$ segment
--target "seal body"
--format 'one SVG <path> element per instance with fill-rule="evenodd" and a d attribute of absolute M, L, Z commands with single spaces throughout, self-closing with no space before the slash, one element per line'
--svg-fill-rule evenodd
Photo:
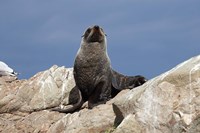
<path fill-rule="evenodd" d="M 107 53 L 107 47 L 106 36 L 104 32 L 103 33 L 103 29 L 98 26 L 94 26 L 87 29 L 83 36 L 81 43 L 81 45 L 76 56 L 74 64 L 74 76 L 76 84 L 80 91 L 81 91 L 82 95 L 84 101 L 89 101 L 89 103 L 96 103 L 101 101 L 105 101 L 111 98 L 111 87 L 112 77 L 110 60 Z"/>
<path fill-rule="evenodd" d="M 70 108 L 55 108 L 50 110 L 68 113 L 69 112 L 73 112 L 82 106 L 84 102 L 88 101 L 88 107 L 91 108 L 96 105 L 100 103 L 104 103 L 116 95 L 123 89 L 127 89 L 127 88 L 131 89 L 140 85 L 146 82 L 145 77 L 139 75 L 137 76 L 126 76 L 115 71 L 111 68 L 111 64 L 107 52 L 107 44 L 106 35 L 101 27 L 95 25 L 87 29 L 82 37 L 81 44 L 76 56 L 74 64 L 74 78 L 76 83 L 76 87 L 79 92 L 80 100 Z"/>
<path fill-rule="evenodd" d="M 125 76 L 115 71 L 111 68 L 111 65 L 110 60 L 107 53 L 107 44 L 106 35 L 101 27 L 100 27 L 96 25 L 95 26 L 89 27 L 85 32 L 82 38 L 81 44 L 74 62 L 74 76 L 76 84 L 79 90 L 80 90 L 84 101 L 88 101 L 88 104 L 94 104 L 100 102 L 105 102 L 116 95 L 120 90 L 129 88 L 130 89 L 131 89 L 140 85 L 141 85 L 146 82 L 146 79 L 142 76 Z"/>

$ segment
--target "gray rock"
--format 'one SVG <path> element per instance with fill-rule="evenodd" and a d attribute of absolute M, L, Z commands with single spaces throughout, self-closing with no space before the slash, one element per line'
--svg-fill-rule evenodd
<path fill-rule="evenodd" d="M 115 121 L 115 116 L 111 105 L 103 104 L 105 105 L 100 105 L 90 110 L 86 109 L 84 109 L 78 112 L 76 112 L 72 114 L 68 114 L 64 117 L 58 121 L 53 125 L 51 127 L 48 132 L 49 133 L 65 132 L 74 133 L 92 133 L 105 132 L 109 129 L 113 127 L 114 119 Z"/>
<path fill-rule="evenodd" d="M 72 114 L 68 114 L 60 113 L 52 111 L 48 111 L 49 108 L 53 107 L 70 105 L 77 102 L 78 96 L 76 90 L 73 90 L 75 83 L 73 77 L 73 69 L 67 69 L 63 67 L 54 66 L 44 72 L 40 72 L 31 78 L 27 80 L 19 80 L 8 82 L 0 79 L 1 92 L 0 97 L 0 113 L 1 117 L 0 122 L 0 132 L 11 132 L 15 133 L 28 132 L 67 132 L 86 132 L 105 131 L 109 128 L 112 128 L 114 123 L 115 117 L 112 107 L 113 100 L 106 104 L 101 105 L 94 108 L 92 110 L 84 109 L 78 112 Z"/>
<path fill-rule="evenodd" d="M 117 128 L 118 129 L 113 132 L 114 133 L 143 133 L 144 131 L 142 125 L 138 124 L 140 123 L 136 121 L 135 115 L 131 114 L 130 114 L 127 116 L 126 117 Z"/>
<path fill-rule="evenodd" d="M 73 77 L 73 69 L 55 66 L 51 67 L 50 69 L 39 73 L 27 80 L 9 80 L 0 78 L 0 132 L 5 133 L 9 132 L 14 133 L 28 132 L 39 133 L 55 133 L 91 133 L 104 132 L 108 133 L 112 132 L 117 133 L 152 133 L 181 133 L 185 132 L 190 133 L 195 133 L 200 132 L 200 73 L 200 56 L 197 56 L 179 65 L 173 69 L 155 78 L 150 80 L 142 86 L 136 88 L 132 90 L 122 90 L 117 96 L 106 103 L 97 106 L 92 109 L 83 108 L 79 111 L 69 114 L 60 113 L 47 110 L 53 107 L 66 106 L 76 103 L 78 99 L 77 90 L 74 89 L 75 83 Z"/>
<path fill-rule="evenodd" d="M 40 111 L 38 112 L 34 112 L 30 114 L 28 113 L 14 112 L 16 113 L 8 113 L 0 114 L 0 132 L 3 133 L 39 133 L 44 133 L 48 131 L 51 125 L 63 117 L 64 117 L 64 114 L 59 113 L 55 112 L 44 111 Z"/>
<path fill-rule="evenodd" d="M 48 70 L 39 73 L 34 76 L 22 84 L 17 87 L 16 90 L 9 90 L 12 88 L 8 87 L 2 87 L 2 91 L 9 91 L 9 93 L 3 93 L 6 94 L 2 96 L 0 102 L 0 112 L 10 112 L 18 110 L 18 111 L 25 112 L 31 112 L 45 109 L 61 105 L 67 105 L 69 100 L 69 94 L 72 89 L 75 85 L 75 83 L 73 77 L 73 70 L 71 69 L 67 69 L 63 67 L 53 66 Z"/>
<path fill-rule="evenodd" d="M 120 132 L 123 128 L 127 128 L 122 124 L 128 121 L 135 121 L 136 124 L 141 126 L 138 127 L 138 131 L 147 132 L 153 132 L 157 133 L 162 132 L 168 133 L 195 132 L 193 133 L 200 132 L 200 121 L 199 123 L 200 115 L 200 102 L 199 98 L 200 90 L 200 55 L 189 60 L 184 62 L 173 69 L 149 81 L 142 86 L 132 90 L 126 94 L 122 96 L 113 104 L 113 108 L 115 112 L 116 116 L 116 124 L 120 124 L 114 132 Z M 130 132 L 134 129 L 131 128 L 134 126 L 130 126 Z M 130 113 L 132 115 L 130 118 Z"/>
<path fill-rule="evenodd" d="M 73 69 L 67 69 L 63 67 L 53 66 L 48 70 L 39 73 L 34 76 L 28 80 L 14 80 L 7 82 L 7 78 L 3 77 L 0 78 L 0 91 L 1 89 L 0 98 L 0 113 L 1 117 L 0 122 L 0 132 L 46 132 L 53 123 L 58 120 L 65 115 L 57 112 L 41 111 L 39 110 L 44 110 L 53 107 L 58 106 L 65 105 L 69 104 L 69 94 L 75 85 L 73 77 Z"/>

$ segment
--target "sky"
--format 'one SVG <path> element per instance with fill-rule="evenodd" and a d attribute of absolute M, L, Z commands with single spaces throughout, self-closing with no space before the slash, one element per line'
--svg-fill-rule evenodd
<path fill-rule="evenodd" d="M 113 1 L 109 0 L 51 0 L 0 0 L 0 60 L 6 63 L 16 71 L 20 73 L 19 79 L 28 79 L 37 73 L 48 69 L 54 65 L 69 67 L 73 67 L 75 57 L 80 45 L 81 37 L 86 29 L 92 25 L 98 25 L 103 28 L 107 35 L 108 54 L 110 58 L 113 69 L 126 75 L 142 75 L 150 79 L 155 77 L 171 69 L 186 60 L 194 56 L 199 55 L 200 47 L 200 0 L 117 0 Z"/>

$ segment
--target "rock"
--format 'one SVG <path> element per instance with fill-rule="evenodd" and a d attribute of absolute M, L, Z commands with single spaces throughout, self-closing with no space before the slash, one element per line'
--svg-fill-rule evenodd
<path fill-rule="evenodd" d="M 30 114 L 26 113 L 14 112 L 16 113 L 11 114 L 7 113 L 3 114 L 0 114 L 1 119 L 0 120 L 0 132 L 9 133 L 21 133 L 23 132 L 28 133 L 43 132 L 47 132 L 50 126 L 61 118 L 64 117 L 64 114 L 59 113 L 55 112 L 43 111 L 39 111 L 41 112 L 34 112 Z"/>
<path fill-rule="evenodd" d="M 34 76 L 28 80 L 17 80 L 10 82 L 5 82 L 5 80 L 1 78 L 0 81 L 0 91 L 1 89 L 0 98 L 0 112 L 1 116 L 0 123 L 0 132 L 46 132 L 53 123 L 58 120 L 65 115 L 57 112 L 41 111 L 39 110 L 44 110 L 52 107 L 69 104 L 69 95 L 75 84 L 72 73 L 74 69 L 67 69 L 63 67 L 53 66 L 48 70 L 39 73 Z"/>
<path fill-rule="evenodd" d="M 97 106 L 92 109 L 84 109 L 78 112 L 76 112 L 72 114 L 68 114 L 53 125 L 51 127 L 48 132 L 49 133 L 61 132 L 78 133 L 102 133 L 112 131 L 114 128 L 115 115 L 113 111 L 112 105 L 117 99 L 130 90 L 123 90 L 114 98 L 109 101 L 105 104 L 102 104 Z"/>
<path fill-rule="evenodd" d="M 75 85 L 75 83 L 73 79 L 73 70 L 71 69 L 67 69 L 63 67 L 53 66 L 48 70 L 37 74 L 25 82 L 21 84 L 14 89 L 9 87 L 2 87 L 1 91 L 8 92 L 1 96 L 0 105 L 0 112 L 2 113 L 7 112 L 17 111 L 17 110 L 21 112 L 31 112 L 45 109 L 61 105 L 67 105 L 69 100 L 68 99 L 71 91 Z M 10 83 L 11 86 L 14 83 Z"/>
<path fill-rule="evenodd" d="M 90 110 L 86 109 L 76 112 L 72 114 L 68 114 L 60 113 L 47 110 L 53 107 L 71 105 L 77 102 L 78 98 L 79 98 L 77 90 L 74 90 L 75 84 L 73 77 L 73 69 L 71 68 L 68 69 L 63 67 L 53 66 L 50 69 L 43 72 L 40 72 L 31 78 L 27 80 L 19 80 L 8 82 L 0 79 L 0 88 L 1 92 L 0 95 L 0 132 L 9 132 L 13 133 L 30 132 L 47 132 L 51 133 L 56 132 L 94 132 L 98 131 L 101 132 L 113 127 L 115 116 L 112 107 L 112 103 L 116 100 L 114 99 L 107 104 L 100 105 Z"/>
<path fill-rule="evenodd" d="M 48 109 L 55 107 L 72 105 L 78 101 L 78 95 L 73 77 L 73 69 L 69 68 L 54 66 L 47 70 L 39 73 L 27 80 L 6 80 L 0 76 L 0 132 L 5 133 L 9 132 L 14 133 L 28 132 L 39 133 L 52 133 L 56 132 L 61 133 L 65 132 L 74 133 L 112 133 L 139 133 L 137 132 L 146 133 L 152 132 L 157 133 L 181 133 L 185 132 L 190 133 L 195 133 L 200 132 L 200 56 L 197 56 L 179 65 L 173 69 L 155 78 L 150 80 L 142 86 L 129 90 L 123 90 L 114 98 L 109 101 L 105 104 L 101 104 L 91 109 L 84 108 L 71 114 L 69 112 L 68 114 L 51 111 Z"/>
<path fill-rule="evenodd" d="M 78 112 L 76 112 L 72 114 L 68 114 L 57 122 L 49 129 L 48 133 L 66 132 L 73 133 L 91 133 L 106 132 L 108 129 L 113 127 L 114 119 L 115 121 L 115 116 L 111 105 L 103 104 L 104 105 L 100 105 L 90 110 L 86 109 L 84 109 Z"/>
<path fill-rule="evenodd" d="M 17 80 L 17 77 L 11 76 L 0 76 L 0 85 L 5 84 L 7 83 L 5 82 L 9 83 L 14 81 Z"/>
<path fill-rule="evenodd" d="M 200 69 L 200 55 L 189 60 L 184 62 L 173 69 L 149 81 L 142 86 L 139 87 L 128 92 L 122 96 L 113 104 L 113 108 L 116 115 L 116 119 L 115 124 L 119 125 L 115 131 L 117 133 L 123 131 L 124 129 L 129 129 L 125 132 L 140 131 L 145 132 L 149 132 L 162 133 L 160 132 L 170 133 L 174 132 L 175 133 L 190 132 L 195 133 L 200 132 Z M 131 122 L 130 126 L 127 128 L 127 124 L 123 124 Z"/>
<path fill-rule="evenodd" d="M 121 122 L 121 123 L 113 133 L 142 133 L 144 132 L 143 129 L 142 125 L 138 124 L 140 123 L 136 121 L 135 116 L 136 115 L 130 114 Z"/>

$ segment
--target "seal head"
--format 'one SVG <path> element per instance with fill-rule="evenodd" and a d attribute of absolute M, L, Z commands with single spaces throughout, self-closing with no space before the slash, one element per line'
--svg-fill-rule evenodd
<path fill-rule="evenodd" d="M 104 41 L 105 37 L 105 32 L 104 34 L 102 27 L 101 29 L 98 25 L 94 25 L 96 26 L 90 27 L 85 31 L 85 32 L 83 36 L 84 41 L 87 43 L 91 43 L 96 42 L 100 43 Z"/>

